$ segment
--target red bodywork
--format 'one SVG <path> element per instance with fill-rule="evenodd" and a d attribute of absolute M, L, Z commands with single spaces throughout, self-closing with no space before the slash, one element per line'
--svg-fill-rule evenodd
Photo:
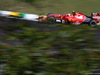
<path fill-rule="evenodd" d="M 92 13 L 92 18 L 97 21 L 100 21 L 100 17 L 99 13 Z"/>
<path fill-rule="evenodd" d="M 68 21 L 72 23 L 82 23 L 86 18 L 86 16 L 81 13 L 77 13 L 74 15 L 67 16 L 67 14 L 63 19 L 66 21 Z"/>
<path fill-rule="evenodd" d="M 38 22 L 39 20 L 40 24 L 41 22 L 45 22 L 47 18 L 46 15 L 45 17 L 39 18 Z"/>
<path fill-rule="evenodd" d="M 57 19 L 64 19 L 62 18 L 66 15 L 54 14 L 52 14 L 46 17 L 55 17 Z"/>

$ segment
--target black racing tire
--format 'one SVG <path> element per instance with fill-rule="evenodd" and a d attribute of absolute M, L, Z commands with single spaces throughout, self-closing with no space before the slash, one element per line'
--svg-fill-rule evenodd
<path fill-rule="evenodd" d="M 91 20 L 89 24 L 91 26 L 97 26 L 97 22 L 95 20 Z"/>
<path fill-rule="evenodd" d="M 47 16 L 51 15 L 52 14 L 54 13 L 48 13 Z"/>
<path fill-rule="evenodd" d="M 50 24 L 54 24 L 56 21 L 57 20 L 53 17 L 48 17 L 46 20 L 46 22 Z"/>

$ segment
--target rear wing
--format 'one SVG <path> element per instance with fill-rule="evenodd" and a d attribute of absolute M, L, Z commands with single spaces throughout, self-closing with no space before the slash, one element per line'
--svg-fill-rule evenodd
<path fill-rule="evenodd" d="M 91 13 L 91 16 L 96 16 L 100 15 L 99 13 Z"/>
<path fill-rule="evenodd" d="M 100 14 L 98 13 L 91 13 L 92 18 L 96 21 L 99 22 L 100 22 Z"/>

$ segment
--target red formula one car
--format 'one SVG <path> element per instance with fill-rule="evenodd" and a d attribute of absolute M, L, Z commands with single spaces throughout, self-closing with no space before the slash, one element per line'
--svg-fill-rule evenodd
<path fill-rule="evenodd" d="M 100 15 L 97 13 L 92 13 L 92 15 L 91 16 L 87 16 L 81 13 L 77 13 L 73 12 L 70 16 L 70 14 L 65 15 L 67 14 L 60 15 L 58 14 L 51 14 L 53 13 L 46 15 L 48 16 L 42 17 L 39 18 L 39 22 L 43 22 L 54 23 L 58 22 L 63 23 L 74 24 L 78 25 L 81 24 L 85 24 L 93 26 L 96 26 L 97 24 L 100 20 Z"/>

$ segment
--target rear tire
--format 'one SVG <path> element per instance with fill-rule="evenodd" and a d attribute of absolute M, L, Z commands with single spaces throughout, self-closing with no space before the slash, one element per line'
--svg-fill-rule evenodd
<path fill-rule="evenodd" d="M 97 22 L 95 20 L 91 20 L 89 24 L 91 26 L 97 26 Z"/>

